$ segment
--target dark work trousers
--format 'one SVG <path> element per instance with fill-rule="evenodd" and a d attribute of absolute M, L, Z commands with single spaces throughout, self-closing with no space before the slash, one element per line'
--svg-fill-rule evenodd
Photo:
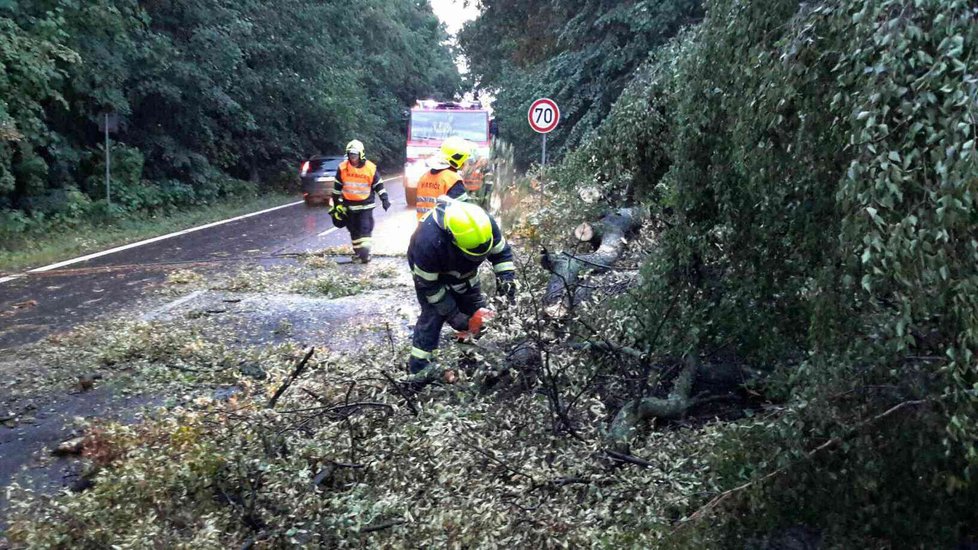
<path fill-rule="evenodd" d="M 413 352 L 408 364 L 409 370 L 412 374 L 420 371 L 431 363 L 430 354 L 438 347 L 441 330 L 446 320 L 426 299 L 420 292 L 416 290 L 417 297 L 421 306 L 421 313 L 415 326 L 413 338 Z M 477 282 L 474 286 L 470 286 L 463 292 L 456 292 L 450 286 L 446 285 L 447 290 L 455 300 L 459 310 L 467 315 L 471 315 L 486 305 L 486 299 L 481 290 L 480 286 Z M 422 357 L 418 355 L 428 355 L 428 357 Z"/>
<path fill-rule="evenodd" d="M 372 248 L 372 233 L 374 226 L 373 209 L 367 209 L 365 210 L 350 210 L 347 226 L 350 233 L 353 250 L 359 260 L 365 262 L 369 261 L 371 246 Z"/>

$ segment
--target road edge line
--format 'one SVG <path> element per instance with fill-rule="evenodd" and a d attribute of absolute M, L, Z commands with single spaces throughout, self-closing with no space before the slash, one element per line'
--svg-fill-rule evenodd
<path fill-rule="evenodd" d="M 281 209 L 294 206 L 305 202 L 301 200 L 271 208 L 209 223 L 164 235 L 151 238 L 102 251 L 89 254 L 37 268 L 30 269 L 21 273 L 0 277 L 0 284 L 23 277 L 28 273 L 37 273 L 49 271 L 59 268 L 145 245 L 182 235 L 202 230 Z M 382 183 L 403 177 L 402 174 L 381 180 Z"/>
<path fill-rule="evenodd" d="M 302 200 L 247 214 L 194 227 L 128 244 L 97 252 L 26 271 L 26 273 L 36 273 L 48 271 L 69 265 L 89 260 L 160 241 L 236 221 L 304 203 Z"/>

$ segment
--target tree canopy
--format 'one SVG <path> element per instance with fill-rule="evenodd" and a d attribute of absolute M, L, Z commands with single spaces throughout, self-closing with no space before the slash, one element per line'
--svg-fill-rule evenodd
<path fill-rule="evenodd" d="M 656 48 L 664 43 L 684 26 L 698 21 L 703 15 L 700 0 L 671 0 L 663 2 L 648 0 L 550 0 L 546 2 L 519 0 L 481 0 L 481 16 L 466 25 L 460 34 L 460 46 L 469 60 L 471 76 L 476 86 L 494 92 L 496 99 L 494 105 L 503 138 L 514 143 L 532 143 L 535 136 L 526 123 L 525 116 L 531 102 L 538 97 L 551 97 L 561 108 L 561 124 L 549 136 L 556 158 L 580 144 L 598 126 L 633 76 L 634 72 Z M 516 159 L 525 165 L 535 156 L 532 147 L 516 149 Z"/>
<path fill-rule="evenodd" d="M 253 188 L 242 181 L 267 182 L 281 172 L 294 170 L 301 156 L 336 151 L 355 136 L 365 142 L 373 159 L 394 164 L 403 156 L 403 110 L 419 97 L 453 97 L 461 85 L 444 30 L 427 2 L 367 0 L 356 5 L 306 0 L 206 0 L 138 2 L 134 0 L 0 2 L 0 202 L 6 230 L 31 216 L 73 216 L 104 195 L 100 177 L 104 169 L 98 120 L 104 112 L 120 113 L 122 123 L 114 158 L 115 208 L 140 209 L 204 202 L 222 194 Z"/>

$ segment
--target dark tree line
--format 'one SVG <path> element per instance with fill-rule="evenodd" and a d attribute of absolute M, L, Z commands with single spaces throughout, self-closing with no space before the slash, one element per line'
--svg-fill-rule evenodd
<path fill-rule="evenodd" d="M 703 12 L 700 0 L 626 0 L 550 0 L 543 2 L 524 0 L 480 0 L 481 16 L 465 26 L 460 35 L 460 45 L 469 60 L 472 78 L 476 86 L 493 92 L 502 137 L 509 142 L 535 144 L 538 140 L 526 121 L 527 108 L 534 99 L 545 96 L 554 99 L 561 109 L 561 123 L 549 137 L 549 147 L 557 157 L 583 143 L 595 131 L 643 62 L 647 61 L 651 53 L 683 28 L 700 20 Z M 537 158 L 537 147 L 516 147 L 516 159 L 524 166 Z"/>
<path fill-rule="evenodd" d="M 95 202 L 103 197 L 104 160 L 98 120 L 103 112 L 120 113 L 121 127 L 113 158 L 114 207 L 129 210 L 163 208 L 202 202 L 265 184 L 294 167 L 302 155 L 335 151 L 354 136 L 369 144 L 371 157 L 393 163 L 403 154 L 402 110 L 420 96 L 452 97 L 461 86 L 444 31 L 427 2 L 368 0 L 356 4 L 302 0 L 95 0 L 87 3 L 70 0 L 0 1 L 0 213 L 5 231 L 23 230 L 39 217 L 70 219 L 105 207 Z"/>

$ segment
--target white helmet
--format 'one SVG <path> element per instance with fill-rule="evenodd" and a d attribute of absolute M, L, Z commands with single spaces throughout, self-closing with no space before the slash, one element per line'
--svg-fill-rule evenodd
<path fill-rule="evenodd" d="M 358 140 L 351 140 L 346 146 L 345 150 L 347 155 L 352 154 L 356 154 L 362 162 L 365 158 L 365 148 L 362 142 Z"/>

